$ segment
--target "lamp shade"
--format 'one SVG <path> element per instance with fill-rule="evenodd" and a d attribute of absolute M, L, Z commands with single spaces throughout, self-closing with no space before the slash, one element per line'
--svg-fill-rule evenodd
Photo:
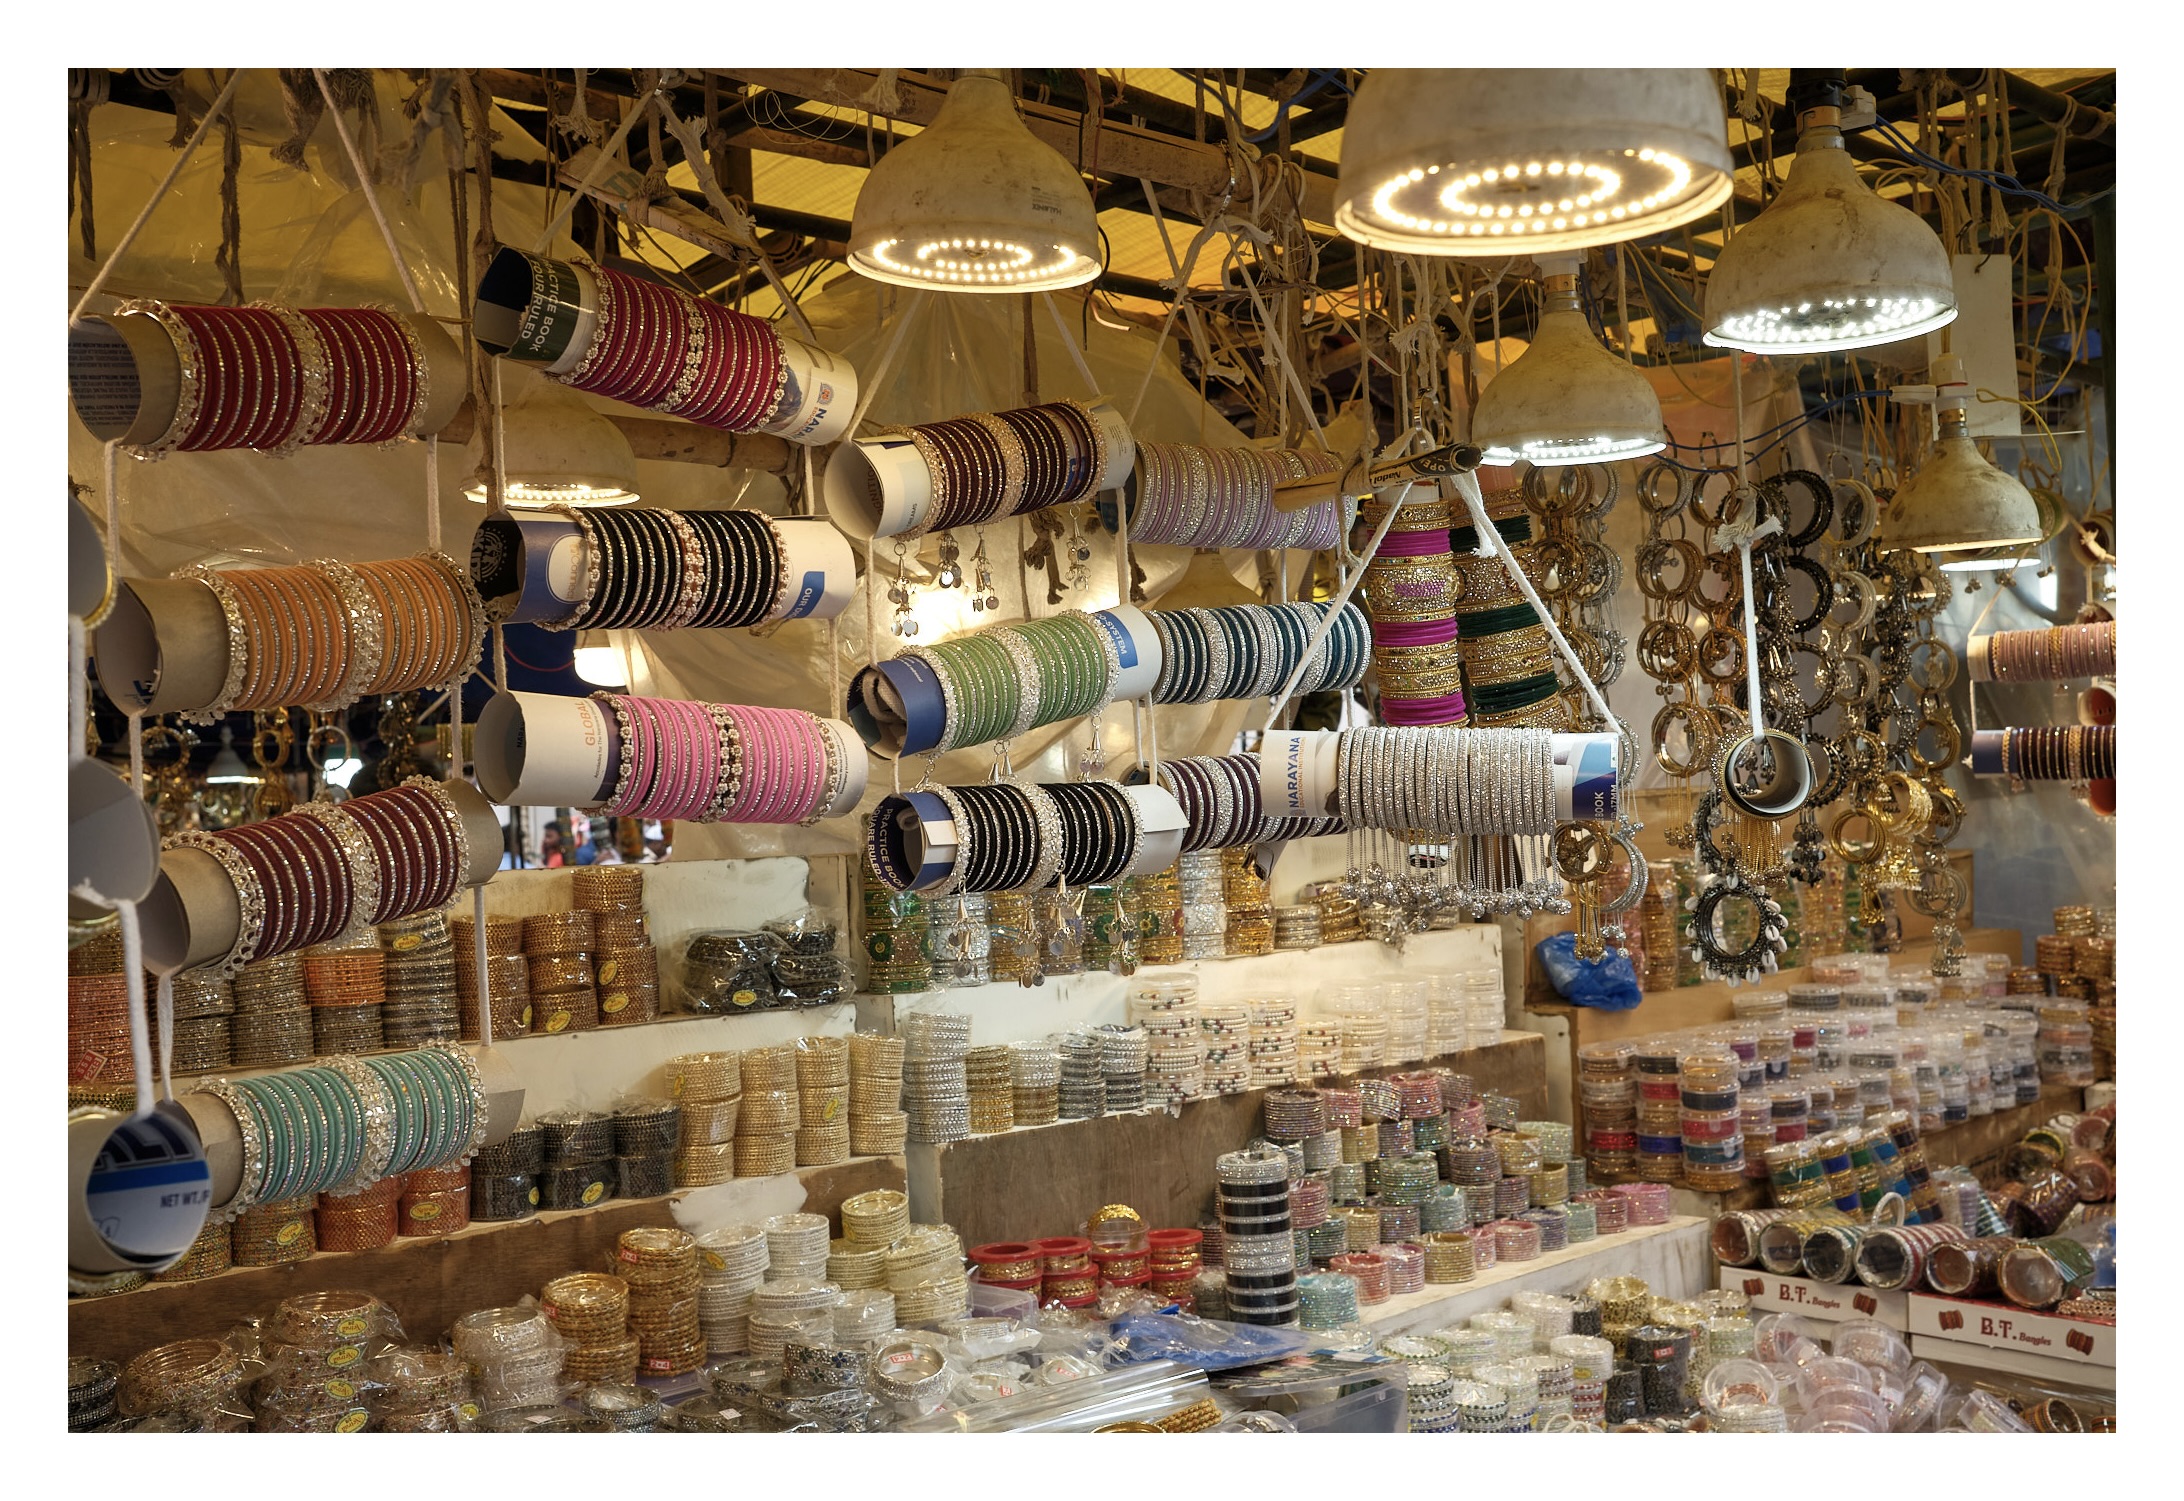
<path fill-rule="evenodd" d="M 1933 452 L 1887 507 L 1879 530 L 1883 546 L 1938 554 L 1975 553 L 1986 550 L 2021 547 L 2040 542 L 2045 535 L 2035 500 L 2024 485 L 1986 460 L 1964 432 L 1961 417 L 1945 426 Z"/>
<path fill-rule="evenodd" d="M 609 419 L 594 410 L 578 394 L 536 372 L 503 362 L 503 382 L 520 385 L 501 413 L 501 431 L 505 453 L 504 502 L 513 509 L 553 506 L 605 506 L 626 504 L 639 499 L 636 461 L 628 441 Z M 490 423 L 481 421 L 472 445 L 480 458 L 463 492 L 473 500 L 486 501 L 490 492 Z"/>
<path fill-rule="evenodd" d="M 1472 442 L 1484 451 L 1483 463 L 1503 466 L 1523 460 L 1539 467 L 1639 458 L 1666 448 L 1668 439 L 1657 396 L 1646 376 L 1602 347 L 1578 306 L 1571 278 L 1550 273 L 1546 305 L 1530 347 L 1484 388 L 1472 419 Z"/>
<path fill-rule="evenodd" d="M 1335 227 L 1354 241 L 1394 251 L 1457 256 L 1501 256 L 1576 249 L 1648 235 L 1685 223 L 1718 206 L 1732 192 L 1732 166 L 1719 90 L 1705 69 L 1375 69 L 1367 74 L 1348 110 L 1334 213 Z"/>
<path fill-rule="evenodd" d="M 855 271 L 879 281 L 940 291 L 977 293 L 1051 291 L 1091 282 L 1101 271 L 1097 217 L 1091 197 L 1076 169 L 1057 151 L 1035 138 L 1018 117 L 1010 88 L 994 70 L 974 70 L 961 75 L 929 127 L 891 149 L 868 173 L 854 208 L 848 260 Z"/>
<path fill-rule="evenodd" d="M 1709 273 L 1705 294 L 1705 343 L 1763 353 L 1808 353 L 1851 349 L 1890 343 L 1940 327 L 1955 319 L 1957 308 L 1949 255 L 1934 230 L 1912 210 L 1882 198 L 1860 180 L 1838 130 L 1825 126 L 1806 129 L 1781 192 L 1756 218 L 1729 238 Z"/>

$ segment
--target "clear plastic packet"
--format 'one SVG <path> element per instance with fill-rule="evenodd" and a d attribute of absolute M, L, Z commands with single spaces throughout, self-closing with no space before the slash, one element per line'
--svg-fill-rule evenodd
<path fill-rule="evenodd" d="M 1239 1324 L 1187 1314 L 1134 1310 L 1118 1317 L 1113 1323 L 1111 1338 L 1116 1362 L 1130 1364 L 1164 1360 L 1206 1371 L 1218 1371 L 1287 1358 L 1326 1340 L 1293 1328 Z"/>
<path fill-rule="evenodd" d="M 732 1015 L 778 1007 L 780 1003 L 771 966 L 787 951 L 781 937 L 764 931 L 702 930 L 687 934 L 673 945 L 670 953 L 671 1008 L 687 1014 Z"/>

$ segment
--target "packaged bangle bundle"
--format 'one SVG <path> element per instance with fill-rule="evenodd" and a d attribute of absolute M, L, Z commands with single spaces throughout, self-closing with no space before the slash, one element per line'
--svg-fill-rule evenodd
<path fill-rule="evenodd" d="M 407 1178 L 390 1176 L 351 1194 L 322 1193 L 318 1198 L 314 1218 L 318 1249 L 326 1251 L 359 1251 L 376 1249 L 392 1242 L 402 1230 L 401 1203 Z"/>
<path fill-rule="evenodd" d="M 734 629 L 803 618 L 825 619 L 837 616 L 853 596 L 854 561 L 846 539 L 823 519 L 773 517 L 754 509 L 698 510 L 551 506 L 481 523 L 470 551 L 471 576 L 498 619 L 550 629 Z"/>
<path fill-rule="evenodd" d="M 1362 679 L 1369 657 L 1369 633 L 1365 616 L 1354 604 L 1344 606 L 1307 660 L 1312 637 L 1329 615 L 1325 603 L 1289 602 L 1275 605 L 1242 605 L 1150 612 L 1148 618 L 1157 639 L 1157 678 L 1150 690 L 1155 704 L 1203 703 L 1271 696 L 1304 664 L 1296 691 L 1300 694 L 1354 687 Z"/>
<path fill-rule="evenodd" d="M 1502 557 L 1478 557 L 1475 527 L 1452 526 L 1449 540 L 1459 582 L 1457 617 L 1468 721 L 1473 728 L 1518 727 L 1563 730 L 1570 727 L 1570 713 L 1561 688 L 1554 648 L 1538 615 L 1511 578 L 1509 562 Z M 1493 516 L 1498 533 L 1512 549 L 1518 567 L 1531 568 L 1530 517 L 1523 515 Z"/>
<path fill-rule="evenodd" d="M 780 1000 L 773 977 L 773 965 L 785 954 L 781 939 L 769 932 L 700 931 L 688 935 L 677 944 L 680 951 L 674 970 L 680 979 L 675 995 L 677 1011 L 707 1015 L 731 1015 L 777 1007 Z"/>
<path fill-rule="evenodd" d="M 895 658 L 862 671 L 852 683 L 846 713 L 866 742 L 890 757 L 931 753 L 1014 738 L 1036 727 L 1095 715 L 1116 699 L 1138 698 L 1152 689 L 1161 661 L 1160 644 L 1145 616 L 1132 607 L 1120 606 L 1094 614 L 1073 610 L 1042 619 L 992 626 L 942 642 L 908 648 Z"/>
<path fill-rule="evenodd" d="M 1446 502 L 1429 501 L 1419 506 L 1406 506 L 1389 529 L 1364 576 L 1359 590 L 1371 624 L 1372 660 L 1379 682 L 1382 717 L 1391 725 L 1464 724 L 1466 711 L 1457 646 L 1459 635 L 1456 613 L 1458 578 L 1448 540 Z M 1381 507 L 1361 506 L 1361 522 L 1372 524 Z"/>
<path fill-rule="evenodd" d="M 432 318 L 378 307 L 297 309 L 261 301 L 239 307 L 182 304 L 143 299 L 125 301 L 112 314 L 87 317 L 70 328 L 71 397 L 77 415 L 100 440 L 119 440 L 134 457 L 246 448 L 285 454 L 305 445 L 388 444 L 437 432 L 454 416 L 465 386 L 460 352 Z"/>
<path fill-rule="evenodd" d="M 1136 449 L 1121 416 L 1104 397 L 1087 403 L 1068 400 L 897 428 L 843 445 L 828 467 L 824 493 L 834 523 L 853 539 L 913 538 L 961 526 L 975 526 L 1049 507 L 1079 504 L 1102 490 L 1119 488 L 1132 473 Z"/>
<path fill-rule="evenodd" d="M 522 693 L 498 693 L 481 713 L 476 732 L 479 783 L 495 801 L 562 804 L 593 809 L 601 814 L 707 823 L 808 823 L 847 812 L 863 795 L 867 762 L 847 726 L 797 710 L 638 697 L 602 692 L 581 700 Z"/>
<path fill-rule="evenodd" d="M 223 977 L 185 972 L 173 980 L 172 1071 L 176 1074 L 196 1075 L 223 1071 L 230 1066 L 232 1039 L 231 1018 L 235 1010 L 231 982 Z M 156 989 L 156 982 L 147 982 L 148 995 Z"/>
<path fill-rule="evenodd" d="M 1173 860 L 1184 822 L 1173 797 L 1159 788 L 1095 781 L 1041 786 L 1014 779 L 981 785 L 919 788 L 883 799 L 867 825 L 870 868 L 885 889 L 942 898 L 960 892 L 1005 892 L 1036 889 L 1060 876 L 1074 886 L 1111 882 L 1122 875 L 1157 870 Z"/>
<path fill-rule="evenodd" d="M 456 1040 L 461 1029 L 456 990 L 456 966 L 450 930 L 445 914 L 435 911 L 378 926 L 377 935 L 384 959 L 381 1023 L 384 1046 L 402 1048 Z"/>
<path fill-rule="evenodd" d="M 722 431 L 769 433 L 798 444 L 823 445 L 842 437 L 857 403 L 857 373 L 844 359 L 783 335 L 768 322 L 671 287 L 585 262 L 563 262 L 503 246 L 480 278 L 472 314 L 479 342 L 490 354 L 541 368 L 545 375 L 582 390 Z"/>
<path fill-rule="evenodd" d="M 119 703 L 206 723 L 232 711 L 299 705 L 318 710 L 338 710 L 364 699 L 446 684 L 478 660 L 486 621 L 482 605 L 463 570 L 442 553 L 428 552 L 409 559 L 353 564 L 324 560 L 288 567 L 219 570 L 199 564 L 170 580 L 125 580 L 127 610 L 101 633 L 100 678 Z M 191 651 L 184 643 L 218 642 L 211 652 Z"/>
<path fill-rule="evenodd" d="M 1199 447 L 1194 445 L 1139 442 L 1135 471 L 1123 489 L 1131 543 L 1243 550 L 1290 549 L 1324 550 L 1335 547 L 1345 528 L 1345 501 L 1341 497 L 1288 511 L 1276 510 L 1274 491 L 1280 481 L 1336 472 L 1340 462 L 1324 451 Z"/>
<path fill-rule="evenodd" d="M 472 868 L 470 817 L 479 795 L 465 784 L 414 777 L 399 787 L 334 804 L 309 803 L 288 814 L 214 834 L 192 831 L 169 838 L 161 868 L 192 919 L 191 932 L 175 935 L 177 945 L 195 942 L 196 918 L 219 934 L 221 908 L 231 911 L 234 937 L 222 954 L 152 954 L 155 961 L 199 960 L 221 974 L 232 974 L 254 961 L 318 945 L 348 933 L 443 906 L 460 886 L 484 878 Z"/>

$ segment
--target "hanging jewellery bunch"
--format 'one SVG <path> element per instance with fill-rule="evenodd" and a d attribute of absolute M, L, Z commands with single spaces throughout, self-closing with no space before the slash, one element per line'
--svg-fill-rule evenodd
<path fill-rule="evenodd" d="M 1612 601 L 1625 576 L 1622 559 L 1604 541 L 1604 519 L 1619 497 L 1620 482 L 1614 465 L 1598 464 L 1529 469 L 1520 487 L 1524 505 L 1539 521 L 1530 556 L 1530 571 L 1537 589 L 1589 677 L 1603 690 L 1617 681 L 1625 664 L 1626 642 L 1613 623 Z"/>
<path fill-rule="evenodd" d="M 1776 592 L 1782 588 L 1783 515 L 1780 496 L 1739 485 L 1728 492 L 1708 520 L 1726 551 L 1716 551 L 1708 568 L 1734 585 L 1738 610 L 1717 607 L 1717 624 L 1709 633 L 1732 637 L 1739 648 L 1742 695 L 1729 694 L 1750 729 L 1721 748 L 1710 781 L 1693 812 L 1693 845 L 1701 872 L 1695 893 L 1687 901 L 1692 958 L 1707 978 L 1737 982 L 1776 972 L 1788 944 L 1787 925 L 1774 891 L 1789 874 L 1775 838 L 1777 824 L 1803 809 L 1812 792 L 1813 768 L 1799 734 L 1768 725 L 1778 710 L 1802 731 L 1802 706 L 1781 665 L 1788 656 Z M 1735 901 L 1752 908 L 1751 937 L 1740 947 L 1730 948 L 1722 923 L 1726 908 Z M 1743 631 L 1732 634 L 1721 616 L 1741 613 Z"/>
<path fill-rule="evenodd" d="M 1682 814 L 1665 835 L 1670 846 L 1686 850 L 1693 848 L 1694 778 L 1704 777 L 1718 757 L 1725 733 L 1706 688 L 1715 678 L 1710 662 L 1732 675 L 1742 673 L 1742 637 L 1724 631 L 1701 609 L 1706 626 L 1694 629 L 1700 579 L 1707 566 L 1698 546 L 1689 536 L 1689 524 L 1703 509 L 1694 502 L 1721 471 L 1705 471 L 1692 476 L 1659 462 L 1641 473 L 1636 494 L 1646 517 L 1646 534 L 1633 558 L 1633 574 L 1644 603 L 1644 623 L 1637 641 L 1637 659 L 1663 701 L 1650 726 L 1652 756 L 1681 792 Z"/>

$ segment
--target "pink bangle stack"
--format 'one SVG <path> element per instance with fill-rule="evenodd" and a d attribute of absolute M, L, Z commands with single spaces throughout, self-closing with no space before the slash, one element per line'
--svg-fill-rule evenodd
<path fill-rule="evenodd" d="M 800 823 L 823 815 L 843 786 L 843 749 L 818 718 L 803 711 L 602 694 L 595 695 L 614 715 L 619 737 L 619 767 L 611 794 L 600 805 L 605 815 L 671 819 L 694 822 Z"/>
<path fill-rule="evenodd" d="M 567 384 L 650 410 L 671 413 L 710 427 L 736 432 L 751 431 L 770 418 L 781 399 L 785 366 L 781 340 L 768 322 L 605 267 L 593 267 L 600 296 L 599 333 L 577 369 L 564 379 Z"/>

